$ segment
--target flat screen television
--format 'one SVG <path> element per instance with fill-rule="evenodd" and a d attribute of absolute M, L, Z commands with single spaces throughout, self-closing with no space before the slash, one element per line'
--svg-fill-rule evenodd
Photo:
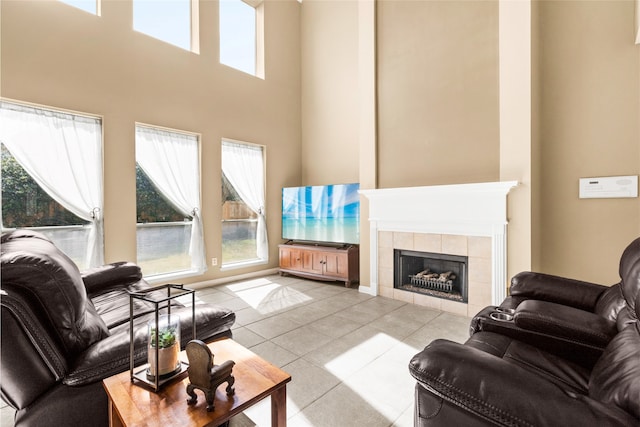
<path fill-rule="evenodd" d="M 286 240 L 340 244 L 359 244 L 360 209 L 359 196 L 359 183 L 316 186 L 290 187 L 282 189 L 282 238 Z"/>

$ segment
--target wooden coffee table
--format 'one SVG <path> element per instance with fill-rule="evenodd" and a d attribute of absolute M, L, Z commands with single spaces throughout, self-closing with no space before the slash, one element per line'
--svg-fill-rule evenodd
<path fill-rule="evenodd" d="M 286 384 L 291 380 L 291 376 L 229 338 L 207 344 L 214 355 L 214 364 L 220 364 L 228 359 L 235 362 L 233 369 L 235 394 L 228 397 L 225 391 L 226 384 L 222 384 L 216 391 L 214 402 L 215 410 L 207 413 L 205 396 L 198 390 L 198 403 L 188 406 L 186 388 L 189 381 L 187 374 L 164 386 L 157 394 L 149 389 L 131 382 L 129 370 L 103 380 L 103 384 L 109 399 L 109 426 L 137 427 L 144 426 L 150 427 L 185 426 L 218 426 L 266 397 L 271 395 L 272 427 L 286 426 Z M 181 354 L 182 360 L 188 362 L 184 350 Z"/>

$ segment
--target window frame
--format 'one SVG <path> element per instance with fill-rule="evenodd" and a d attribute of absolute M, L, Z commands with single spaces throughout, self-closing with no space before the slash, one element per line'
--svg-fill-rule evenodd
<path fill-rule="evenodd" d="M 200 34 L 199 18 L 200 14 L 199 9 L 199 0 L 188 0 L 190 12 L 189 15 L 189 48 L 184 47 L 162 38 L 157 37 L 157 36 L 138 29 L 136 29 L 135 6 L 135 2 L 138 0 L 131 0 L 132 14 L 132 29 L 139 34 L 143 34 L 154 39 L 192 53 L 199 54 L 200 52 L 200 47 L 199 32 Z"/>
<path fill-rule="evenodd" d="M 201 275 L 207 270 L 206 255 L 206 248 L 204 245 L 204 238 L 203 236 L 202 247 L 202 253 L 189 255 L 191 259 L 191 267 L 186 269 L 176 270 L 154 274 L 144 275 L 145 280 L 152 284 L 162 283 L 168 281 Z M 141 128 L 176 134 L 194 138 L 197 145 L 197 163 L 198 167 L 197 176 L 197 183 L 198 187 L 197 192 L 199 200 L 198 215 L 201 219 L 202 193 L 202 137 L 200 133 L 155 125 L 139 122 L 135 122 L 136 133 L 139 127 Z M 137 236 L 138 228 L 147 228 L 151 227 L 155 224 L 171 224 L 176 222 L 138 223 L 136 219 L 136 255 L 138 256 Z M 201 256 L 203 260 L 203 264 L 200 269 L 193 267 L 194 257 Z M 195 225 L 194 217 L 187 223 L 191 224 L 192 230 Z M 138 190 L 136 186 L 136 211 L 137 205 Z M 138 165 L 137 153 L 134 157 L 136 165 Z M 137 140 L 133 142 L 137 145 Z"/>
<path fill-rule="evenodd" d="M 88 10 L 74 3 L 67 0 L 58 0 L 59 2 L 72 7 L 74 8 L 96 16 L 101 16 L 101 1 L 103 0 L 92 0 L 95 5 L 95 10 L 93 11 Z M 88 0 L 86 0 L 87 2 L 88 4 Z"/>
<path fill-rule="evenodd" d="M 100 206 L 94 207 L 92 216 L 94 223 L 74 225 L 58 226 L 54 225 L 50 226 L 18 227 L 21 229 L 28 229 L 41 232 L 56 244 L 56 246 L 64 252 L 64 246 L 63 242 L 56 243 L 57 239 L 52 236 L 49 230 L 85 230 L 91 234 L 90 227 L 95 227 L 95 236 L 96 242 L 94 248 L 95 252 L 92 259 L 86 258 L 84 262 L 75 260 L 74 263 L 82 270 L 99 266 L 104 264 L 105 248 L 104 242 L 105 238 L 103 225 L 104 223 L 104 198 L 105 194 L 104 171 L 104 150 L 105 146 L 104 131 L 104 117 L 100 115 L 19 100 L 4 97 L 0 97 L 0 102 L 4 102 L 21 107 L 29 108 L 46 111 L 56 114 L 81 118 L 98 122 L 100 127 L 99 136 L 100 141 L 99 156 L 101 188 L 101 193 L 99 197 Z M 17 228 L 4 227 L 2 215 L 0 211 L 0 231 L 3 233 Z M 66 211 L 72 211 L 58 202 Z M 91 246 L 87 245 L 85 250 L 89 251 Z M 87 243 L 90 244 L 90 237 Z M 97 264 L 92 266 L 91 263 Z"/>
<path fill-rule="evenodd" d="M 265 54 L 264 9 L 265 0 L 232 0 L 235 1 L 240 1 L 251 7 L 255 10 L 255 50 L 254 55 L 255 65 L 255 69 L 253 73 L 249 73 L 234 66 L 223 62 L 221 57 L 222 45 L 222 37 L 221 32 L 222 20 L 221 5 L 224 0 L 218 1 L 218 33 L 219 63 L 225 66 L 244 73 L 265 80 Z"/>
<path fill-rule="evenodd" d="M 268 203 L 267 198 L 267 148 L 265 145 L 253 143 L 245 141 L 222 137 L 221 140 L 221 162 L 223 154 L 222 151 L 222 146 L 224 142 L 258 148 L 261 148 L 263 169 L 262 178 L 263 182 L 264 202 L 264 211 L 266 212 Z M 256 258 L 239 261 L 229 262 L 225 263 L 222 254 L 222 244 L 224 240 L 221 231 L 221 256 L 220 271 L 226 271 L 259 265 L 265 265 L 269 263 L 269 255 L 263 259 L 256 255 Z M 243 220 L 235 220 L 233 221 L 252 222 L 258 222 L 258 219 L 247 219 Z M 221 217 L 221 228 L 225 221 L 222 217 Z M 221 166 L 221 174 L 220 178 L 222 182 L 223 171 Z M 265 220 L 265 233 L 268 228 Z M 258 245 L 257 236 L 256 238 L 256 250 Z M 267 244 L 267 253 L 270 249 Z"/>

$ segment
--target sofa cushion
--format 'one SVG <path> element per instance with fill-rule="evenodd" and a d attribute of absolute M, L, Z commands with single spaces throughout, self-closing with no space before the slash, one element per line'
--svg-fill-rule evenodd
<path fill-rule="evenodd" d="M 85 270 L 81 272 L 82 277 L 88 296 L 93 299 L 95 296 L 114 288 L 119 288 L 139 282 L 143 278 L 141 270 L 139 266 L 130 262 L 121 261 Z"/>
<path fill-rule="evenodd" d="M 76 386 L 90 383 L 118 373 L 129 368 L 130 356 L 130 343 L 129 316 L 127 311 L 126 320 L 110 330 L 111 335 L 92 346 L 77 358 L 74 365 L 63 381 L 67 385 Z M 196 326 L 196 338 L 207 342 L 222 336 L 231 336 L 230 328 L 235 321 L 235 313 L 228 309 L 204 303 L 196 302 L 195 318 Z M 136 366 L 146 362 L 148 339 L 147 322 L 154 319 L 154 313 L 150 312 L 134 319 L 134 358 Z M 185 347 L 188 341 L 193 338 L 192 306 L 184 306 L 178 303 L 171 308 L 171 316 L 179 316 L 181 331 L 181 348 Z M 163 308 L 160 313 L 167 313 Z"/>
<path fill-rule="evenodd" d="M 596 284 L 573 279 L 542 273 L 525 271 L 517 274 L 511 280 L 510 295 L 516 297 L 554 302 L 554 303 L 568 305 L 582 310 L 593 311 L 601 295 L 608 287 Z"/>
<path fill-rule="evenodd" d="M 638 352 L 640 345 L 640 324 L 636 322 L 617 334 L 611 342 L 593 369 L 589 384 L 589 396 L 606 404 L 614 404 L 640 419 L 640 356 Z"/>
<path fill-rule="evenodd" d="M 110 331 L 114 328 L 118 326 L 129 322 L 130 310 L 130 296 L 129 292 L 134 292 L 143 290 L 150 287 L 144 280 L 140 280 L 132 285 L 109 290 L 101 293 L 91 298 L 93 304 Z M 134 308 L 134 312 L 136 316 L 154 312 L 154 304 L 140 299 L 133 299 Z M 171 305 L 175 305 L 174 301 Z"/>
<path fill-rule="evenodd" d="M 640 237 L 637 238 L 626 247 L 621 256 L 619 267 L 619 274 L 622 279 L 624 279 L 636 263 L 640 258 Z M 624 294 L 628 301 L 635 301 L 630 295 Z M 627 290 L 635 289 L 636 293 L 638 288 L 637 286 L 632 286 L 632 288 L 628 288 Z M 625 290 L 623 288 L 623 293 Z"/>
<path fill-rule="evenodd" d="M 502 359 L 508 362 L 519 366 L 556 385 L 562 389 L 587 395 L 588 387 L 589 371 L 582 366 L 527 344 L 502 335 L 486 332 L 473 334 L 464 345 L 472 347 Z"/>
<path fill-rule="evenodd" d="M 519 305 L 515 311 L 514 316 L 515 325 L 526 330 L 530 330 L 557 337 L 598 346 L 604 348 L 618 331 L 614 320 L 610 320 L 596 314 L 569 306 L 546 301 L 526 300 Z"/>
<path fill-rule="evenodd" d="M 2 236 L 1 258 L 3 287 L 22 293 L 40 308 L 39 312 L 45 325 L 51 325 L 52 332 L 57 338 L 63 352 L 68 355 L 77 355 L 93 343 L 109 335 L 107 327 L 96 311 L 88 297 L 79 271 L 75 264 L 49 240 L 39 233 L 31 231 L 20 231 L 6 234 Z"/>
<path fill-rule="evenodd" d="M 620 285 L 622 293 L 626 302 L 626 306 L 620 313 L 617 320 L 619 330 L 625 329 L 626 325 L 634 322 L 638 317 L 636 310 L 636 303 L 640 296 L 640 237 L 630 244 L 623 254 L 620 263 L 620 275 L 622 280 Z"/>
<path fill-rule="evenodd" d="M 627 306 L 621 290 L 621 283 L 618 283 L 605 290 L 599 298 L 594 310 L 594 313 L 608 320 L 616 321 L 620 312 Z"/>
<path fill-rule="evenodd" d="M 499 426 L 522 427 L 592 426 L 626 427 L 638 425 L 638 418 L 614 405 L 603 403 L 585 394 L 579 393 L 541 375 L 536 370 L 495 355 L 503 351 L 499 348 L 489 349 L 494 344 L 501 344 L 488 337 L 489 333 L 480 332 L 486 336 L 485 348 L 481 349 L 444 340 L 434 340 L 422 351 L 414 356 L 409 365 L 409 372 L 418 381 L 417 394 L 430 393 L 435 397 L 429 399 L 421 397 L 417 399 L 414 426 Z"/>

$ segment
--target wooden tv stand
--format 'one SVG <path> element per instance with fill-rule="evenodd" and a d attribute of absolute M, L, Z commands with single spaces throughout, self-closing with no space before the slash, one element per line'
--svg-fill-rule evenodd
<path fill-rule="evenodd" d="M 329 281 L 344 281 L 346 287 L 350 287 L 352 283 L 357 283 L 359 279 L 359 247 L 355 245 L 345 245 L 336 247 L 311 244 L 300 244 L 290 242 L 279 245 L 279 266 L 281 275 L 288 274 L 315 279 Z"/>

